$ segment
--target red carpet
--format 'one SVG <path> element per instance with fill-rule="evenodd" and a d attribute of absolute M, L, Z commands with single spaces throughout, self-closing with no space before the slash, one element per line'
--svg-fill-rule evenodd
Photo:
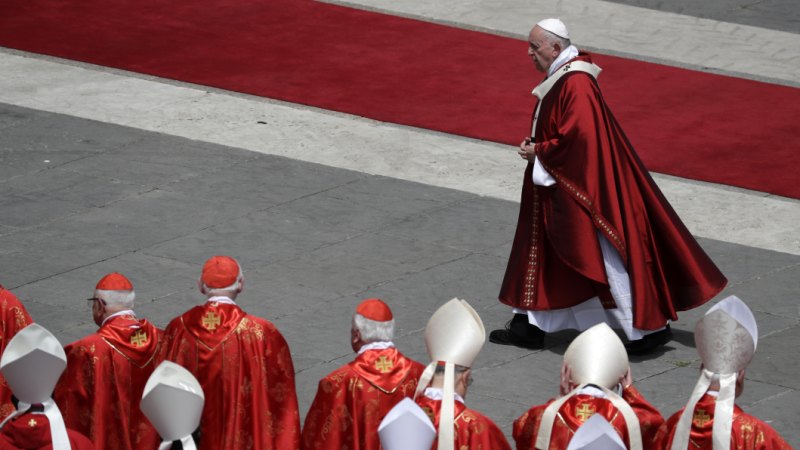
<path fill-rule="evenodd" d="M 529 91 L 541 78 L 527 57 L 523 41 L 305 0 L 207 0 L 199 2 L 108 0 L 6 0 L 0 3 L 0 46 L 46 54 L 335 110 L 382 120 L 516 145 L 527 133 L 533 101 Z M 599 79 L 607 99 L 647 166 L 654 171 L 800 198 L 797 170 L 800 165 L 800 137 L 797 121 L 800 116 L 800 89 L 792 88 L 674 68 L 597 54 L 595 60 L 605 70 Z"/>

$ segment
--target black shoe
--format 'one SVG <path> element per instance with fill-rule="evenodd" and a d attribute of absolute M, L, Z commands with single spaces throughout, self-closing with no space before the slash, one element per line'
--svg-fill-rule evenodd
<path fill-rule="evenodd" d="M 537 327 L 528 323 L 527 315 L 521 314 L 516 314 L 512 320 L 508 323 L 504 329 L 493 330 L 488 337 L 490 342 L 502 345 L 510 345 L 527 349 L 542 349 L 544 346 L 544 337 L 545 333 Z"/>
<path fill-rule="evenodd" d="M 669 324 L 667 324 L 665 329 L 647 335 L 641 339 L 631 341 L 624 345 L 629 355 L 641 355 L 646 354 L 668 343 L 672 338 L 672 332 Z"/>

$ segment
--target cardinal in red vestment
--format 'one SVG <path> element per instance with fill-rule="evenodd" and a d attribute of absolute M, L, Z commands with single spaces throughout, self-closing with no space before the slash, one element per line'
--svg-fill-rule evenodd
<path fill-rule="evenodd" d="M 392 342 L 395 324 L 390 308 L 381 299 L 366 299 L 357 307 L 351 323 L 351 345 L 357 356 L 355 360 L 332 372 L 320 381 L 317 393 L 305 419 L 302 435 L 301 448 L 308 450 L 337 450 L 341 449 L 356 450 L 379 450 L 381 446 L 377 430 L 382 419 L 394 405 L 406 397 L 413 397 L 423 366 L 403 355 Z"/>
<path fill-rule="evenodd" d="M 454 448 L 460 450 L 475 449 L 512 450 L 502 431 L 492 420 L 477 411 L 466 407 L 464 397 L 457 392 L 455 396 L 454 423 Z M 436 428 L 439 429 L 442 403 L 441 379 L 434 378 L 433 386 L 426 389 L 423 395 L 417 398 L 416 402 L 430 418 Z M 459 372 L 456 381 L 456 388 L 465 395 L 470 381 L 469 369 Z M 431 450 L 436 450 L 439 446 L 435 442 Z M 443 369 L 438 376 L 443 377 Z"/>
<path fill-rule="evenodd" d="M 730 450 L 792 450 L 791 446 L 769 425 L 757 418 L 745 413 L 738 405 L 734 405 L 731 431 Z M 714 413 L 718 391 L 711 394 L 707 393 L 697 402 L 692 418 L 691 431 L 689 444 L 685 449 L 708 450 L 713 450 L 712 434 L 714 421 Z M 682 409 L 669 418 L 665 424 L 659 429 L 655 437 L 656 446 L 653 448 L 669 450 L 672 446 L 675 429 L 683 411 Z"/>
<path fill-rule="evenodd" d="M 0 329 L 0 355 L 1 355 L 10 339 L 20 330 L 32 323 L 32 319 L 17 297 L 10 291 L 7 290 L 0 284 L 0 323 L 2 326 Z M 16 410 L 11 401 L 12 394 L 5 381 L 4 377 L 0 373 L 0 421 Z"/>
<path fill-rule="evenodd" d="M 5 424 L 0 432 L 0 450 L 53 450 L 49 419 L 41 412 L 34 406 L 29 411 L 10 420 Z M 72 450 L 93 450 L 100 447 L 95 447 L 87 437 L 71 429 L 67 429 L 67 435 Z"/>
<path fill-rule="evenodd" d="M 514 422 L 513 435 L 517 450 L 531 450 L 538 448 L 545 450 L 566 449 L 574 434 L 593 415 L 600 414 L 616 431 L 628 449 L 651 449 L 649 445 L 658 429 L 664 422 L 663 416 L 634 387 L 626 352 L 621 340 L 604 322 L 587 330 L 573 340 L 565 353 L 561 374 L 560 397 L 530 409 Z"/>
<path fill-rule="evenodd" d="M 792 448 L 774 429 L 764 422 L 742 411 L 734 402 L 744 389 L 745 370 L 751 361 L 758 343 L 758 330 L 754 315 L 744 302 L 736 296 L 730 296 L 715 305 L 698 322 L 695 329 L 695 343 L 702 362 L 701 375 L 686 406 L 672 416 L 660 427 L 655 438 L 655 448 L 669 450 L 728 450 L 787 450 Z"/>
<path fill-rule="evenodd" d="M 465 400 L 468 389 L 472 382 L 471 368 L 475 359 L 484 345 L 486 337 L 484 325 L 476 311 L 464 300 L 453 298 L 434 312 L 425 328 L 425 342 L 431 361 L 422 374 L 415 393 L 415 401 L 426 413 L 438 432 L 438 440 L 432 449 L 445 450 L 481 450 L 486 449 L 503 450 L 511 448 L 502 432 L 492 420 L 478 412 L 466 407 Z"/>
<path fill-rule="evenodd" d="M 651 177 L 603 99 L 597 80 L 600 70 L 589 55 L 571 45 L 566 27 L 559 19 L 545 19 L 530 31 L 528 53 L 539 70 L 549 75 L 533 92 L 539 99 L 533 119 L 532 135 L 521 144 L 519 154 L 528 161 L 524 177 L 518 225 L 498 300 L 513 308 L 514 318 L 507 328 L 491 332 L 491 342 L 528 348 L 542 348 L 545 333 L 568 329 L 584 330 L 602 321 L 627 333 L 629 353 L 647 353 L 671 339 L 668 321 L 677 319 L 677 312 L 700 306 L 721 291 L 728 282 L 691 235 Z"/>
<path fill-rule="evenodd" d="M 579 391 L 562 405 L 558 411 L 558 420 L 554 423 L 550 444 L 547 450 L 566 449 L 570 440 L 579 427 L 595 414 L 601 414 L 618 433 L 625 444 L 630 441 L 625 420 L 616 407 L 606 398 L 601 390 L 589 386 Z M 643 443 L 651 442 L 660 426 L 664 421 L 660 413 L 630 384 L 622 390 L 622 399 L 630 405 L 639 420 Z M 543 412 L 555 400 L 551 400 L 542 405 L 535 406 L 526 412 L 513 423 L 513 434 L 517 450 L 532 450 L 536 448 L 537 431 L 540 427 Z"/>
<path fill-rule="evenodd" d="M 226 256 L 214 256 L 205 263 L 199 284 L 200 290 L 208 298 L 204 304 L 193 308 L 171 321 L 166 330 L 168 345 L 167 358 L 187 368 L 199 381 L 206 396 L 200 424 L 200 450 L 291 450 L 299 448 L 300 426 L 293 365 L 288 345 L 276 327 L 267 320 L 248 314 L 234 301 L 242 291 L 244 282 L 238 261 Z"/>
<path fill-rule="evenodd" d="M 146 448 L 157 448 L 160 439 L 155 429 L 140 411 L 139 404 L 145 384 L 155 368 L 165 358 L 166 346 L 163 340 L 163 332 L 145 319 L 138 319 L 134 312 L 135 291 L 131 282 L 123 275 L 115 272 L 105 276 L 97 283 L 93 297 L 87 300 L 91 304 L 93 319 L 99 327 L 97 332 L 65 346 L 68 362 L 67 368 L 56 388 L 54 398 L 61 408 L 67 426 L 89 437 L 96 446 L 108 450 L 132 450 Z"/>

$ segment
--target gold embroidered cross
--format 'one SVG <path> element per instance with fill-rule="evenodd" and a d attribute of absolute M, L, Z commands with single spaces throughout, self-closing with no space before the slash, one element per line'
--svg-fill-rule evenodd
<path fill-rule="evenodd" d="M 37 421 L 34 419 L 32 417 L 28 423 L 28 425 L 31 427 L 35 427 L 37 425 Z"/>
<path fill-rule="evenodd" d="M 693 421 L 698 427 L 702 427 L 706 424 L 711 421 L 711 417 L 706 413 L 706 411 L 701 409 L 696 411 L 693 417 Z"/>
<path fill-rule="evenodd" d="M 591 404 L 587 403 L 583 403 L 576 409 L 575 413 L 578 418 L 582 423 L 595 414 L 596 410 Z"/>
<path fill-rule="evenodd" d="M 391 371 L 393 367 L 393 362 L 388 359 L 386 355 L 382 355 L 374 362 L 374 367 L 382 373 L 387 373 Z"/>
<path fill-rule="evenodd" d="M 136 347 L 140 347 L 147 343 L 148 339 L 147 335 L 144 330 L 140 330 L 130 338 L 130 343 Z"/>
<path fill-rule="evenodd" d="M 220 317 L 213 311 L 209 311 L 202 319 L 202 326 L 208 330 L 211 331 L 215 330 L 221 323 Z"/>

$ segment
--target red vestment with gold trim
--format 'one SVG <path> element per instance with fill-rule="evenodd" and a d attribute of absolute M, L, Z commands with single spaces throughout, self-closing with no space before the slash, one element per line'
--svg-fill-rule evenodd
<path fill-rule="evenodd" d="M 734 405 L 733 420 L 731 432 L 731 450 L 791 450 L 792 448 L 772 427 L 760 420 L 743 412 L 738 406 Z M 695 408 L 689 442 L 688 449 L 699 450 L 713 450 L 712 438 L 713 420 L 716 398 L 706 393 L 698 402 Z M 669 418 L 659 429 L 655 437 L 656 449 L 670 449 L 678 421 L 683 409 Z"/>
<path fill-rule="evenodd" d="M 61 411 L 66 425 L 90 438 L 97 447 L 107 450 L 134 450 L 148 448 L 157 448 L 161 440 L 157 432 L 141 411 L 139 406 L 145 385 L 156 366 L 164 360 L 166 349 L 162 331 L 145 319 L 137 319 L 134 315 L 126 314 L 109 318 L 95 333 L 65 346 L 67 358 L 67 367 L 60 379 L 53 396 Z"/>
<path fill-rule="evenodd" d="M 536 154 L 545 169 L 556 180 L 556 184 L 548 187 L 534 185 L 531 177 L 533 164 L 529 163 L 524 176 L 518 224 L 499 298 L 502 303 L 521 309 L 545 311 L 573 307 L 599 294 L 606 307 L 613 308 L 597 233 L 601 232 L 618 251 L 630 277 L 633 300 L 634 327 L 645 330 L 662 328 L 668 320 L 677 320 L 676 311 L 691 309 L 703 304 L 723 289 L 727 281 L 682 223 L 651 177 L 604 101 L 596 80 L 586 72 L 572 71 L 562 76 L 543 99 L 535 132 Z M 589 54 L 582 53 L 572 61 L 592 62 Z"/>
<path fill-rule="evenodd" d="M 490 419 L 478 412 L 467 408 L 462 402 L 455 400 L 454 420 L 455 449 L 462 450 L 512 450 L 500 428 Z M 441 400 L 434 400 L 422 395 L 416 399 L 416 403 L 424 410 L 434 424 L 435 428 L 439 430 L 439 420 L 441 408 Z M 435 440 L 431 450 L 436 450 L 439 444 Z"/>
<path fill-rule="evenodd" d="M 0 450 L 52 450 L 52 441 L 49 421 L 44 414 L 28 412 L 19 416 L 6 423 L 0 433 Z M 72 450 L 91 450 L 105 448 L 100 446 L 95 447 L 87 437 L 78 432 L 68 428 L 67 433 Z"/>
<path fill-rule="evenodd" d="M 1 356 L 7 344 L 15 334 L 28 325 L 32 323 L 32 319 L 17 297 L 10 291 L 7 290 L 0 284 L 0 328 L 0 354 Z M 0 372 L 0 421 L 16 410 L 11 401 L 12 394 L 6 383 L 6 380 Z"/>
<path fill-rule="evenodd" d="M 596 397 L 586 394 L 577 394 L 566 401 L 559 410 L 552 431 L 549 450 L 562 450 L 566 448 L 573 435 L 582 424 L 594 414 L 601 414 L 619 434 L 629 448 L 630 443 L 627 427 L 624 418 L 610 401 L 604 398 Z M 665 421 L 656 408 L 651 405 L 632 385 L 623 390 L 622 398 L 631 406 L 639 421 L 643 444 L 648 448 L 647 443 L 651 442 L 658 429 Z M 534 450 L 536 441 L 544 410 L 555 400 L 551 400 L 544 404 L 533 407 L 516 420 L 513 425 L 513 437 L 516 443 L 517 450 Z"/>
<path fill-rule="evenodd" d="M 293 450 L 299 448 L 300 428 L 293 365 L 288 345 L 274 325 L 268 321 L 245 313 L 238 305 L 216 302 L 208 302 L 203 305 L 197 306 L 171 321 L 166 330 L 168 346 L 167 358 L 187 368 L 199 381 L 204 391 L 205 401 L 200 427 L 200 450 Z"/>
<path fill-rule="evenodd" d="M 406 357 L 395 348 L 368 350 L 357 356 L 355 360 L 329 374 L 319 382 L 318 391 L 305 419 L 302 434 L 301 448 L 308 450 L 380 450 L 380 440 L 377 431 L 380 423 L 389 410 L 405 397 L 413 397 L 418 380 L 424 368 L 421 364 Z"/>

